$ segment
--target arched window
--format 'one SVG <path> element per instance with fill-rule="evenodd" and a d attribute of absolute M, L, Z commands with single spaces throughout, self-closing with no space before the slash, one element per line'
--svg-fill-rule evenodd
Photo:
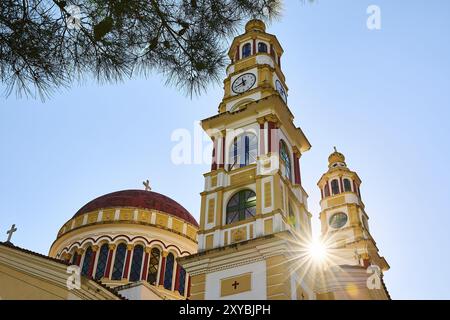
<path fill-rule="evenodd" d="M 329 185 L 328 182 L 327 182 L 324 188 L 324 191 L 325 197 L 329 197 L 330 195 Z"/>
<path fill-rule="evenodd" d="M 333 195 L 335 195 L 340 193 L 339 190 L 339 183 L 337 179 L 335 179 L 331 181 L 332 196 Z"/>
<path fill-rule="evenodd" d="M 127 247 L 125 243 L 120 243 L 117 247 L 114 261 L 114 265 L 111 279 L 114 280 L 121 280 L 123 272 L 125 260 L 126 250 L 127 252 Z"/>
<path fill-rule="evenodd" d="M 151 251 L 150 261 L 149 263 L 147 280 L 150 284 L 155 285 L 157 280 L 158 270 L 160 258 L 160 250 L 154 247 Z"/>
<path fill-rule="evenodd" d="M 268 52 L 268 48 L 266 44 L 262 42 L 259 42 L 258 45 L 258 52 L 261 53 L 266 53 Z"/>
<path fill-rule="evenodd" d="M 87 275 L 89 271 L 91 263 L 91 260 L 93 252 L 91 247 L 89 246 L 86 251 L 85 254 L 82 267 L 81 274 L 83 275 Z"/>
<path fill-rule="evenodd" d="M 283 166 L 285 170 L 284 171 L 285 176 L 290 180 L 292 180 L 291 167 L 291 162 L 288 149 L 286 143 L 282 140 L 280 140 L 280 158 Z"/>
<path fill-rule="evenodd" d="M 256 213 L 256 194 L 251 190 L 242 190 L 231 197 L 227 205 L 226 219 L 226 223 L 228 224 L 239 221 L 245 220 L 249 218 L 254 217 Z"/>
<path fill-rule="evenodd" d="M 180 269 L 179 278 L 179 284 L 178 291 L 180 294 L 180 295 L 184 296 L 185 288 L 186 277 L 186 273 L 185 269 L 181 267 Z"/>
<path fill-rule="evenodd" d="M 172 288 L 172 283 L 174 264 L 174 255 L 171 253 L 169 253 L 166 259 L 165 273 L 164 276 L 164 288 L 168 290 L 171 290 Z"/>
<path fill-rule="evenodd" d="M 289 222 L 292 226 L 296 227 L 297 224 L 296 221 L 295 213 L 292 206 L 291 202 L 289 202 L 288 205 Z"/>
<path fill-rule="evenodd" d="M 351 189 L 351 181 L 349 179 L 345 178 L 344 181 L 344 190 L 345 192 L 349 192 L 353 191 Z"/>
<path fill-rule="evenodd" d="M 251 54 L 251 45 L 250 43 L 246 43 L 242 48 L 242 58 L 245 58 L 250 56 Z"/>
<path fill-rule="evenodd" d="M 258 144 L 256 135 L 251 133 L 247 133 L 234 138 L 233 144 L 231 146 L 229 152 L 229 170 L 237 168 L 243 167 L 256 162 L 257 156 L 257 150 Z"/>
<path fill-rule="evenodd" d="M 95 279 L 99 280 L 100 279 L 104 276 L 104 274 L 108 257 L 109 252 L 109 248 L 108 244 L 103 244 L 100 249 L 99 254 L 97 265 L 97 267 L 95 275 Z"/>
<path fill-rule="evenodd" d="M 132 262 L 129 280 L 132 281 L 138 281 L 140 280 L 141 272 L 142 261 L 144 249 L 142 245 L 138 245 L 134 247 L 133 253 Z"/>
<path fill-rule="evenodd" d="M 74 265 L 77 263 L 78 255 L 77 249 L 76 251 L 75 249 L 71 260 L 71 264 Z"/>

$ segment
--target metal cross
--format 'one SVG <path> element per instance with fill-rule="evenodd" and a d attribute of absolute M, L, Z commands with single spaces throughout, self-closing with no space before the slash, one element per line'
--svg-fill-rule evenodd
<path fill-rule="evenodd" d="M 5 242 L 10 242 L 11 238 L 13 234 L 13 233 L 17 231 L 17 227 L 16 229 L 15 224 L 12 225 L 10 230 L 6 232 L 8 235 L 7 241 Z"/>
<path fill-rule="evenodd" d="M 145 187 L 145 191 L 151 191 L 150 183 L 148 179 L 147 180 L 143 182 L 143 184 Z"/>
<path fill-rule="evenodd" d="M 240 284 L 236 281 L 232 284 L 232 285 L 236 291 L 238 285 Z"/>

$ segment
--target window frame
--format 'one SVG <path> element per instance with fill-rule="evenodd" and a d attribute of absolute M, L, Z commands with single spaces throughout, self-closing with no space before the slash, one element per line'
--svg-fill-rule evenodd
<path fill-rule="evenodd" d="M 136 282 L 136 281 L 140 281 L 142 269 L 142 265 L 144 254 L 144 246 L 140 244 L 137 244 L 133 249 L 133 253 L 131 259 L 131 265 L 130 270 L 129 281 Z"/>
<path fill-rule="evenodd" d="M 252 132 L 247 132 L 234 137 L 229 149 L 228 160 L 228 171 L 240 168 L 253 164 L 257 162 L 258 150 L 258 138 L 256 134 Z"/>
<path fill-rule="evenodd" d="M 118 244 L 115 250 L 114 261 L 112 270 L 111 275 L 111 280 L 122 280 L 125 265 L 125 261 L 127 253 L 127 244 L 123 242 Z M 124 248 L 123 252 L 122 254 L 122 250 L 118 251 L 122 248 Z M 123 256 L 121 258 L 119 254 Z M 120 265 L 117 264 L 122 264 L 120 268 Z M 119 274 L 119 270 L 120 272 L 120 277 Z"/>
<path fill-rule="evenodd" d="M 147 278 L 147 282 L 152 285 L 156 285 L 158 280 L 158 276 L 160 263 L 161 259 L 161 251 L 159 248 L 155 247 L 150 251 L 149 264 Z M 154 282 L 152 281 L 153 279 L 150 279 L 150 277 L 154 277 Z M 150 268 L 154 268 L 156 270 L 150 270 Z"/>
<path fill-rule="evenodd" d="M 104 277 L 108 260 L 109 252 L 109 245 L 106 243 L 100 246 L 100 247 L 98 256 L 96 269 L 94 277 L 96 280 L 100 280 L 103 276 Z M 105 252 L 105 247 L 106 249 L 106 255 Z"/>
<path fill-rule="evenodd" d="M 257 45 L 258 53 L 268 53 L 268 46 L 265 42 L 259 41 Z M 261 47 L 265 48 L 265 50 L 261 50 Z"/>
<path fill-rule="evenodd" d="M 292 163 L 290 155 L 289 149 L 286 143 L 282 138 L 279 143 L 279 151 L 281 163 L 282 163 L 285 169 L 284 172 L 284 176 L 289 179 L 292 183 Z"/>
<path fill-rule="evenodd" d="M 350 179 L 348 178 L 344 178 L 343 181 L 344 192 L 352 192 L 352 186 L 351 186 L 352 184 Z"/>
<path fill-rule="evenodd" d="M 241 54 L 241 58 L 244 59 L 250 57 L 252 54 L 252 44 L 249 42 L 246 43 L 242 45 Z M 247 51 L 248 48 L 248 53 Z"/>
<path fill-rule="evenodd" d="M 337 195 L 341 193 L 340 190 L 339 183 L 338 179 L 332 179 L 330 185 L 331 183 L 331 194 L 333 195 Z M 332 184 L 335 183 L 334 185 Z"/>
<path fill-rule="evenodd" d="M 232 224 L 237 222 L 244 221 L 250 219 L 256 215 L 256 194 L 253 190 L 249 189 L 243 189 L 233 194 L 230 198 L 227 203 L 226 210 L 225 224 Z M 236 201 L 237 198 L 237 203 L 231 206 L 230 205 L 231 201 Z M 252 199 L 251 202 L 247 200 Z M 233 214 L 233 216 L 230 215 Z"/>
<path fill-rule="evenodd" d="M 88 274 L 92 263 L 92 259 L 94 252 L 92 248 L 92 246 L 88 246 L 84 254 L 84 257 L 81 269 L 81 275 L 87 276 Z"/>
<path fill-rule="evenodd" d="M 165 268 L 163 286 L 166 290 L 172 290 L 174 269 L 175 265 L 175 257 L 173 253 L 171 252 L 170 251 L 166 258 L 165 264 Z M 168 258 L 170 257 L 171 259 Z"/>

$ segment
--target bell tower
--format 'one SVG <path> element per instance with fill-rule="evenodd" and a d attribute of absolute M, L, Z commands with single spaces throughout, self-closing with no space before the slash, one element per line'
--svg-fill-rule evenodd
<path fill-rule="evenodd" d="M 205 187 L 201 195 L 200 228 L 198 234 L 198 254 L 180 258 L 179 262 L 192 277 L 190 299 L 314 299 L 313 280 L 308 278 L 305 271 L 295 258 L 299 248 L 311 235 L 310 214 L 307 207 L 307 195 L 301 184 L 300 156 L 312 147 L 301 129 L 293 124 L 294 117 L 288 106 L 288 90 L 281 67 L 283 49 L 275 36 L 266 32 L 266 25 L 261 20 L 252 20 L 245 25 L 245 33 L 236 37 L 232 42 L 229 52 L 230 63 L 224 83 L 224 95 L 216 115 L 202 121 L 202 126 L 213 142 L 213 149 L 211 170 L 205 174 Z"/>
<path fill-rule="evenodd" d="M 350 170 L 345 161 L 345 156 L 334 148 L 334 152 L 328 158 L 328 170 L 320 179 L 318 183 L 322 195 L 320 216 L 322 241 L 331 255 L 327 262 L 329 269 L 324 272 L 323 281 L 318 290 L 318 297 L 326 297 L 326 299 L 388 299 L 389 296 L 382 280 L 383 272 L 388 270 L 389 266 L 384 257 L 381 256 L 369 228 L 368 217 L 362 200 L 360 188 L 361 180 L 356 172 Z M 334 287 L 330 289 L 329 282 L 334 283 Z"/>

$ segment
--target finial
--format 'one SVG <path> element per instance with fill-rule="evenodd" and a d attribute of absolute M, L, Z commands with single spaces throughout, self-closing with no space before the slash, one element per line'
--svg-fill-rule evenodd
<path fill-rule="evenodd" d="M 148 179 L 147 180 L 143 182 L 144 188 L 145 186 L 145 191 L 151 191 L 150 183 Z"/>
<path fill-rule="evenodd" d="M 17 231 L 17 227 L 16 229 L 15 224 L 12 225 L 10 230 L 6 232 L 8 235 L 7 241 L 5 242 L 10 243 L 12 242 L 10 241 L 12 237 L 13 233 Z"/>
<path fill-rule="evenodd" d="M 334 146 L 334 152 L 338 152 L 336 146 Z"/>

